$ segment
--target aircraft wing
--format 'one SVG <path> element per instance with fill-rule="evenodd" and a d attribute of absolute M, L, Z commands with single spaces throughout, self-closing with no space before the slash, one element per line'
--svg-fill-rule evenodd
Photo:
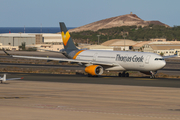
<path fill-rule="evenodd" d="M 11 55 L 8 53 L 3 49 L 3 50 L 8 56 L 16 58 L 20 58 L 33 59 L 38 59 L 50 61 L 52 60 L 56 61 L 65 62 L 80 63 L 93 64 L 103 65 L 112 66 L 116 66 L 120 64 L 109 62 L 100 61 L 86 60 L 72 59 L 60 58 L 56 58 L 42 57 L 37 57 L 29 56 L 25 56 Z"/>
<path fill-rule="evenodd" d="M 14 80 L 23 79 L 23 77 L 21 78 L 10 78 L 5 80 Z"/>
<path fill-rule="evenodd" d="M 93 64 L 103 65 L 110 66 L 116 66 L 120 64 L 109 62 L 99 61 L 87 60 L 73 59 L 60 58 L 56 58 L 42 57 L 37 57 L 29 56 L 25 56 L 11 55 L 8 53 L 3 49 L 3 50 L 8 56 L 16 58 L 20 58 L 33 59 L 38 59 L 50 61 L 52 60 L 61 62 L 65 62 L 78 63 Z"/>
<path fill-rule="evenodd" d="M 73 59 L 60 58 L 56 58 L 42 57 L 36 57 L 28 56 L 24 56 L 10 55 L 11 57 L 18 58 L 34 59 L 38 59 L 51 61 L 51 60 L 63 62 L 66 62 L 79 63 L 94 64 L 102 65 L 115 66 L 119 64 L 110 62 L 99 61 L 87 60 Z"/>

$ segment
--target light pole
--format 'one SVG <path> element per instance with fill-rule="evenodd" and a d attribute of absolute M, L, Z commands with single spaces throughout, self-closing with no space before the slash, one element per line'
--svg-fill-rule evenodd
<path fill-rule="evenodd" d="M 123 35 L 124 39 L 124 52 L 125 50 L 125 39 L 126 35 Z"/>
<path fill-rule="evenodd" d="M 99 39 L 100 35 L 96 35 L 98 36 L 98 46 L 99 44 Z"/>

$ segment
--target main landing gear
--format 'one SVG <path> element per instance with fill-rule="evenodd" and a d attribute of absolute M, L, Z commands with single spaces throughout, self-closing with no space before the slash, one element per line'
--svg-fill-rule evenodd
<path fill-rule="evenodd" d="M 118 76 L 121 77 L 129 77 L 129 73 L 128 73 L 124 71 L 121 73 L 120 72 Z"/>
<path fill-rule="evenodd" d="M 94 75 L 88 74 L 88 77 L 98 77 L 98 75 Z"/>
<path fill-rule="evenodd" d="M 150 75 L 151 73 L 150 78 L 153 79 L 155 78 L 155 73 L 156 75 L 157 71 L 150 71 Z"/>

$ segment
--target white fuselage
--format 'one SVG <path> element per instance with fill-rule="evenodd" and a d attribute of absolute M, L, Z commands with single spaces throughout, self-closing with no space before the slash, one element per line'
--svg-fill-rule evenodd
<path fill-rule="evenodd" d="M 166 64 L 165 60 L 160 56 L 156 54 L 152 53 L 144 52 L 139 52 L 121 51 L 110 51 L 92 50 L 87 50 L 83 51 L 75 58 L 81 60 L 99 61 L 106 62 L 110 62 L 116 65 L 114 66 L 105 68 L 105 70 L 118 70 L 127 71 L 131 70 L 140 71 L 155 71 L 160 69 L 164 67 Z"/>

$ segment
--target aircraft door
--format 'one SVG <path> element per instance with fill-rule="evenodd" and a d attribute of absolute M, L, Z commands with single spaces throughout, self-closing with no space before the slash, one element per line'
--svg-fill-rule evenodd
<path fill-rule="evenodd" d="M 146 57 L 145 64 L 149 64 L 149 60 L 151 56 L 152 55 L 149 55 Z"/>

